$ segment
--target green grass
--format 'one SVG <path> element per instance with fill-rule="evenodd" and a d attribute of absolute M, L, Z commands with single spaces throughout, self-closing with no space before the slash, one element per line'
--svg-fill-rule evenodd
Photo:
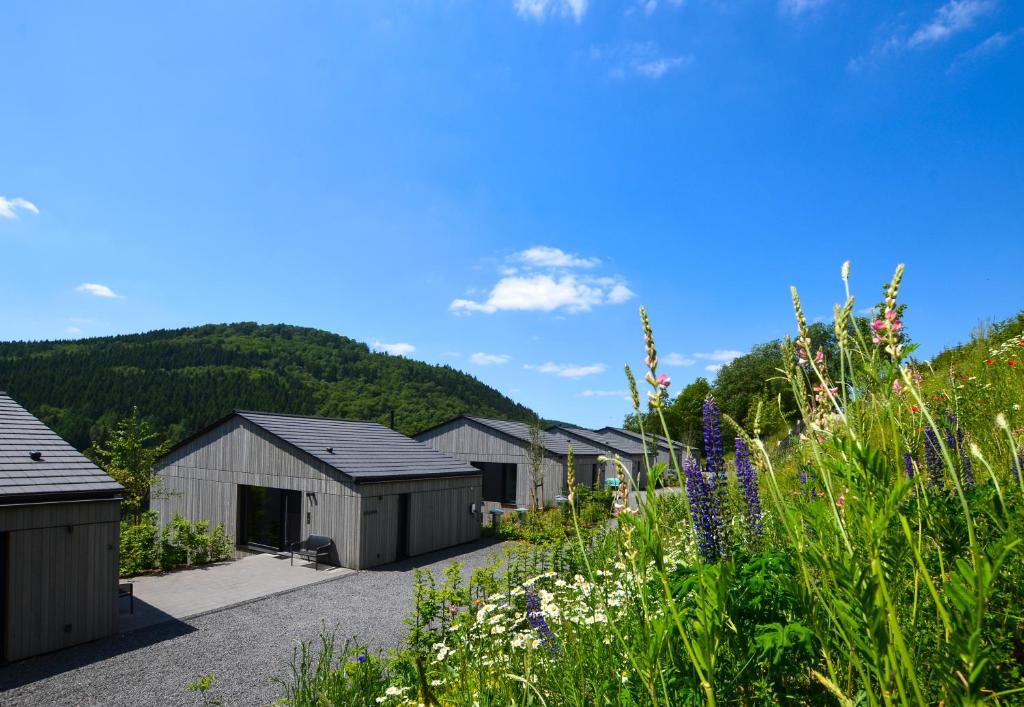
<path fill-rule="evenodd" d="M 1024 335 L 1019 318 L 926 365 L 912 360 L 913 346 L 898 327 L 867 331 L 852 319 L 852 298 L 837 308 L 838 363 L 829 371 L 799 350 L 808 343 L 796 292 L 798 327 L 783 370 L 808 426 L 800 442 L 785 447 L 764 443 L 745 430 L 759 478 L 764 532 L 752 531 L 733 473 L 722 512 L 721 553 L 705 559 L 696 541 L 688 493 L 649 497 L 636 514 L 622 513 L 615 528 L 585 528 L 575 507 L 569 517 L 575 532 L 539 545 L 527 545 L 464 582 L 456 565 L 440 582 L 421 574 L 406 649 L 385 659 L 357 693 L 344 693 L 349 703 L 449 705 L 862 705 L 1024 703 L 1024 485 L 1013 474 L 1013 455 L 1024 440 L 1024 367 L 1009 364 L 1024 352 Z M 345 704 L 317 684 L 338 681 L 355 690 L 350 659 L 314 666 L 304 646 L 286 702 L 297 705 Z M 883 307 L 898 315 L 899 270 Z M 936 432 L 929 459 L 924 450 L 927 429 Z M 657 388 L 652 388 L 655 415 L 664 401 Z M 334 646 L 326 639 L 320 654 L 330 655 Z"/>

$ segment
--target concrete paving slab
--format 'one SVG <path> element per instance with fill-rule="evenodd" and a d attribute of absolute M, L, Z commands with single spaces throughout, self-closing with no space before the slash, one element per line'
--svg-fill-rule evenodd
<path fill-rule="evenodd" d="M 120 598 L 119 630 L 123 633 L 171 620 L 184 619 L 313 584 L 352 574 L 355 570 L 321 565 L 318 571 L 313 564 L 296 560 L 293 566 L 288 556 L 268 554 L 253 554 L 233 561 L 208 565 L 157 575 L 146 575 L 127 580 L 134 585 L 135 612 L 131 614 L 129 598 Z"/>

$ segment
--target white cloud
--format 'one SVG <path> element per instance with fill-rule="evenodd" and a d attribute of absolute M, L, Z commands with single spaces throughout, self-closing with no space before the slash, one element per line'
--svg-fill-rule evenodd
<path fill-rule="evenodd" d="M 711 372 L 718 372 L 723 368 L 723 364 L 709 364 L 704 367 L 704 370 Z"/>
<path fill-rule="evenodd" d="M 637 6 L 648 16 L 653 15 L 659 6 L 659 0 L 637 0 Z M 685 2 L 685 0 L 667 0 L 665 4 L 675 7 L 681 7 Z M 626 12 L 631 15 L 635 8 L 631 8 Z"/>
<path fill-rule="evenodd" d="M 637 74 L 652 79 L 658 79 L 670 71 L 687 66 L 693 61 L 692 55 L 682 56 L 664 57 L 648 61 L 640 62 L 634 64 L 634 68 Z"/>
<path fill-rule="evenodd" d="M 670 353 L 668 356 L 661 360 L 665 363 L 672 366 L 690 366 L 695 364 L 696 362 L 695 358 L 685 356 L 678 353 Z"/>
<path fill-rule="evenodd" d="M 506 363 L 512 358 L 506 354 L 492 354 L 481 352 L 476 352 L 470 355 L 470 361 L 475 364 L 483 366 L 490 365 L 501 365 Z"/>
<path fill-rule="evenodd" d="M 951 65 L 949 71 L 953 72 L 962 67 L 996 53 L 1013 43 L 1016 39 L 1024 34 L 1024 27 L 1009 33 L 997 32 L 986 39 L 971 49 L 959 54 Z"/>
<path fill-rule="evenodd" d="M 537 21 L 544 21 L 547 17 L 556 15 L 564 17 L 571 17 L 579 24 L 587 10 L 588 0 L 514 0 L 514 6 L 517 14 L 521 17 Z"/>
<path fill-rule="evenodd" d="M 573 364 L 557 364 L 552 362 L 548 362 L 540 365 L 532 365 L 528 364 L 524 365 L 526 369 L 568 378 L 577 378 L 602 373 L 607 369 L 604 364 L 579 365 Z"/>
<path fill-rule="evenodd" d="M 921 49 L 941 43 L 962 32 L 972 28 L 979 18 L 992 12 L 996 6 L 995 0 L 949 0 L 938 9 L 930 20 L 920 26 L 908 36 L 893 34 L 878 42 L 864 55 L 850 59 L 847 68 L 851 71 L 858 71 L 867 67 L 875 67 L 882 59 L 913 49 Z"/>
<path fill-rule="evenodd" d="M 994 0 L 950 0 L 939 8 L 932 20 L 916 30 L 907 41 L 907 46 L 912 48 L 919 46 L 932 44 L 943 41 L 958 33 L 971 27 L 979 17 L 992 11 L 995 6 Z"/>
<path fill-rule="evenodd" d="M 627 391 L 607 390 L 599 390 L 587 389 L 578 394 L 579 396 L 588 398 L 597 397 L 622 397 L 628 400 L 630 399 L 629 393 Z"/>
<path fill-rule="evenodd" d="M 661 78 L 669 72 L 687 67 L 695 61 L 693 54 L 664 54 L 654 42 L 638 42 L 601 47 L 590 47 L 590 57 L 593 61 L 607 64 L 609 76 L 618 79 L 624 79 L 631 76 L 655 80 Z"/>
<path fill-rule="evenodd" d="M 745 354 L 743 352 L 734 350 L 713 350 L 715 351 L 702 353 L 698 352 L 693 354 L 694 358 L 698 359 L 707 360 L 724 363 L 727 363 Z"/>
<path fill-rule="evenodd" d="M 794 16 L 800 16 L 822 7 L 827 4 L 828 0 L 780 0 L 779 7 L 782 12 Z"/>
<path fill-rule="evenodd" d="M 522 251 L 514 257 L 531 266 L 546 268 L 593 268 L 600 264 L 600 260 L 596 258 L 583 258 L 565 252 L 558 248 L 546 246 L 535 246 Z M 515 268 L 506 268 L 508 274 L 516 274 Z"/>
<path fill-rule="evenodd" d="M 66 334 L 74 336 L 78 335 L 82 333 L 82 328 L 75 326 L 70 326 L 65 329 Z"/>
<path fill-rule="evenodd" d="M 36 205 L 29 201 L 19 197 L 8 199 L 4 197 L 0 197 L 0 218 L 13 219 L 17 219 L 17 210 L 23 210 L 38 215 L 40 212 Z"/>
<path fill-rule="evenodd" d="M 415 352 L 416 348 L 414 345 L 405 342 L 387 343 L 376 340 L 371 344 L 375 350 L 387 353 L 396 356 L 407 356 Z"/>
<path fill-rule="evenodd" d="M 105 298 L 121 298 L 121 296 L 117 294 L 109 287 L 105 285 L 94 283 L 84 283 L 75 288 L 79 292 L 86 293 L 95 296 Z"/>
<path fill-rule="evenodd" d="M 449 309 L 457 313 L 481 312 L 490 314 L 500 311 L 543 311 L 548 312 L 563 309 L 571 313 L 586 311 L 603 304 L 620 304 L 634 295 L 622 282 L 609 286 L 579 278 L 570 274 L 557 277 L 545 274 L 505 277 L 498 281 L 483 302 L 459 297 L 451 302 Z"/>

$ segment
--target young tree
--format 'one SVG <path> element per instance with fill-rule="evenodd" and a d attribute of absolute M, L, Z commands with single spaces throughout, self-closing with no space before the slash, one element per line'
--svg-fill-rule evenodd
<path fill-rule="evenodd" d="M 137 520 L 141 517 L 143 507 L 149 495 L 151 486 L 155 478 L 153 467 L 156 460 L 167 451 L 168 446 L 153 429 L 148 421 L 140 417 L 137 407 L 133 407 L 130 415 L 118 421 L 108 439 L 103 444 L 94 444 L 88 453 L 101 467 L 125 488 L 122 504 L 123 514 Z"/>
<path fill-rule="evenodd" d="M 542 510 L 544 503 L 544 485 L 543 470 L 544 450 L 542 438 L 543 433 L 541 429 L 539 420 L 534 420 L 529 426 L 530 444 L 527 458 L 531 482 L 530 491 L 530 503 L 536 510 Z"/>

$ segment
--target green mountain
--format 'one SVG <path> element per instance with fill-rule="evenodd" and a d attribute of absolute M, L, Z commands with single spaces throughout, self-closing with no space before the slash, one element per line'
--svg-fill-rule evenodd
<path fill-rule="evenodd" d="M 136 405 L 173 443 L 236 409 L 246 409 L 373 420 L 388 424 L 393 409 L 396 428 L 409 435 L 462 413 L 522 420 L 531 419 L 535 413 L 462 371 L 371 351 L 365 344 L 325 331 L 294 326 L 234 323 L 69 341 L 0 342 L 0 386 L 81 450 L 105 436 L 115 421 Z"/>

